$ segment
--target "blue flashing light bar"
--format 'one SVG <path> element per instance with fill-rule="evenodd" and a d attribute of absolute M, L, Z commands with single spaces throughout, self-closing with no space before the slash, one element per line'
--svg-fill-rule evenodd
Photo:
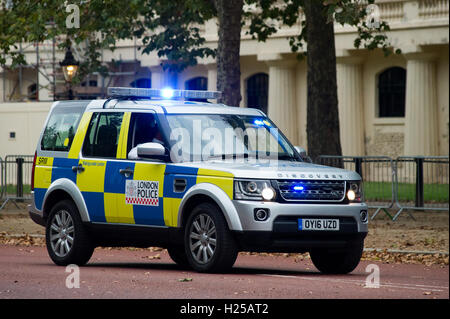
<path fill-rule="evenodd" d="M 304 190 L 304 186 L 297 185 L 292 188 L 296 191 L 300 191 Z"/>
<path fill-rule="evenodd" d="M 261 126 L 265 125 L 264 124 L 263 120 L 259 119 L 255 119 L 253 123 L 256 125 Z"/>
<path fill-rule="evenodd" d="M 155 98 L 170 99 L 217 99 L 221 97 L 222 93 L 217 91 L 189 90 L 173 90 L 169 88 L 160 89 L 144 88 L 137 88 L 115 87 L 109 87 L 107 93 L 111 98 L 118 97 L 116 98 L 123 97 Z"/>

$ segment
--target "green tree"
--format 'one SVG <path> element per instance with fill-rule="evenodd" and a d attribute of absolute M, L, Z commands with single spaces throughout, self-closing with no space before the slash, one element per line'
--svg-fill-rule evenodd
<path fill-rule="evenodd" d="M 12 66 L 25 63 L 23 56 L 17 51 L 19 42 L 40 42 L 62 35 L 67 39 L 59 45 L 68 47 L 72 42 L 76 44 L 85 43 L 85 57 L 81 67 L 80 78 L 92 71 L 106 72 L 105 66 L 100 63 L 99 48 L 114 49 L 118 40 L 137 38 L 142 40 L 144 54 L 156 50 L 159 56 L 166 59 L 162 67 L 176 73 L 196 64 L 199 58 L 217 55 L 218 75 L 218 89 L 224 93 L 221 102 L 231 105 L 238 105 L 241 99 L 239 50 L 242 24 L 246 21 L 250 22 L 249 33 L 261 42 L 279 30 L 274 22 L 290 26 L 300 22 L 302 26 L 299 34 L 288 39 L 292 50 L 300 59 L 307 56 L 308 76 L 308 92 L 307 123 L 308 149 L 313 158 L 321 154 L 341 155 L 336 78 L 336 64 L 333 21 L 357 27 L 358 35 L 355 40 L 355 47 L 371 49 L 380 48 L 387 54 L 392 51 L 385 33 L 389 28 L 385 21 L 374 27 L 367 20 L 367 4 L 361 5 L 359 1 L 351 0 L 176 0 L 169 1 L 145 0 L 114 1 L 110 0 L 75 0 L 71 2 L 79 6 L 81 15 L 80 28 L 67 29 L 65 23 L 68 14 L 65 10 L 66 2 L 59 0 L 7 0 L 0 3 L 0 64 L 5 65 L 9 57 Z M 219 28 L 219 38 L 217 51 L 207 47 L 198 27 L 213 17 L 217 17 Z M 300 20 L 302 11 L 306 19 Z M 368 4 L 373 4 L 374 0 L 368 0 Z"/>

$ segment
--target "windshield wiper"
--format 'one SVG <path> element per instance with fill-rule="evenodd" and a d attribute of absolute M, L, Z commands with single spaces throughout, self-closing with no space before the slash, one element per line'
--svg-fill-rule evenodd
<path fill-rule="evenodd" d="M 244 158 L 248 158 L 249 156 L 249 154 L 247 153 L 238 154 L 234 154 L 228 153 L 230 154 L 226 154 L 214 155 L 208 156 L 207 160 L 214 159 L 223 159 L 221 160 L 228 159 Z"/>

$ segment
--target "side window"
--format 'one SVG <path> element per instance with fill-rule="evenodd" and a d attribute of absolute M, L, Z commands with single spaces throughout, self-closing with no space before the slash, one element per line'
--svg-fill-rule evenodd
<path fill-rule="evenodd" d="M 88 128 L 82 150 L 83 156 L 90 157 L 95 157 L 116 158 L 116 155 L 119 135 L 123 117 L 123 113 L 115 112 L 110 112 L 106 113 L 94 113 L 94 114 Z"/>
<path fill-rule="evenodd" d="M 68 152 L 71 146 L 76 131 L 84 109 L 83 107 L 58 107 L 53 110 L 46 127 L 45 128 L 41 142 L 41 149 L 47 151 L 63 151 Z"/>
<path fill-rule="evenodd" d="M 155 142 L 164 145 L 163 138 L 157 123 L 155 115 L 151 113 L 132 113 L 130 121 L 130 125 L 128 134 L 127 149 L 127 154 L 129 152 L 140 144 L 151 142 Z"/>

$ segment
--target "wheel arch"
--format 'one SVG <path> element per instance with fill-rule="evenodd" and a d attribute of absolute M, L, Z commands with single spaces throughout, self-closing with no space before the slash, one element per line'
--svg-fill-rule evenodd
<path fill-rule="evenodd" d="M 222 213 L 230 230 L 242 231 L 242 226 L 236 209 L 232 202 L 232 201 L 224 191 L 216 185 L 208 183 L 201 183 L 192 187 L 184 196 L 180 204 L 178 212 L 178 219 L 177 223 L 178 227 L 184 227 L 190 212 L 199 202 L 210 202 L 216 205 Z"/>
<path fill-rule="evenodd" d="M 64 179 L 59 179 L 52 183 L 48 189 L 45 195 L 43 203 L 43 218 L 46 219 L 50 212 L 53 206 L 58 202 L 62 200 L 68 199 L 73 201 L 77 208 L 80 215 L 82 221 L 86 222 L 90 221 L 88 211 L 82 195 L 80 191 L 74 182 L 68 179 L 62 178 Z"/>

